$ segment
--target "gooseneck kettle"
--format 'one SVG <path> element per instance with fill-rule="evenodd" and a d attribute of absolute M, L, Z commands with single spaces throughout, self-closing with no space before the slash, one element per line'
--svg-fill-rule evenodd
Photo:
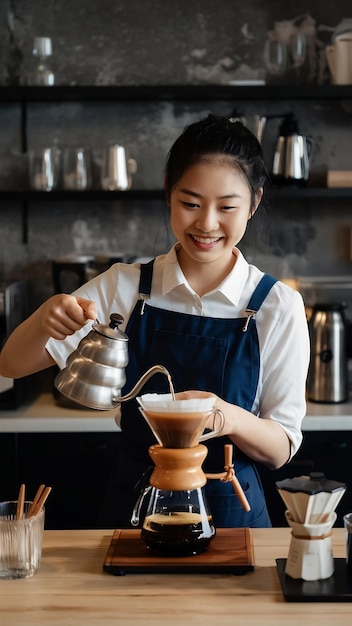
<path fill-rule="evenodd" d="M 57 390 L 70 400 L 87 407 L 100 410 L 108 410 L 119 407 L 121 402 L 130 400 L 136 396 L 147 381 L 155 374 L 159 372 L 167 377 L 171 391 L 173 392 L 171 377 L 167 369 L 161 365 L 155 365 L 145 372 L 130 392 L 121 398 L 121 390 L 126 383 L 125 368 L 128 363 L 128 336 L 118 328 L 124 320 L 119 313 L 112 313 L 108 324 L 96 322 L 92 325 L 92 329 L 86 336 L 82 338 L 76 350 L 71 353 L 67 360 L 66 367 L 59 372 L 55 378 L 54 383 Z"/>
<path fill-rule="evenodd" d="M 272 168 L 272 176 L 274 181 L 279 185 L 305 185 L 309 177 L 310 159 L 312 155 L 314 143 L 313 139 L 300 134 L 298 121 L 293 113 L 289 113 L 283 114 L 264 116 L 257 118 L 257 138 L 261 143 L 266 122 L 276 118 L 283 118 L 279 128 L 279 135 L 277 139 L 274 154 Z"/>
<path fill-rule="evenodd" d="M 323 304 L 314 305 L 309 322 L 309 328 L 311 347 L 311 358 L 307 381 L 307 396 L 309 400 L 324 403 L 338 403 L 348 401 L 348 374 L 347 351 L 346 324 L 344 312 L 344 305 L 339 303 Z"/>

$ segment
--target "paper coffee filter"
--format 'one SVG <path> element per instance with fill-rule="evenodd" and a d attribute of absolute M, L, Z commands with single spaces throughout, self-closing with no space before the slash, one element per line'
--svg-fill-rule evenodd
<path fill-rule="evenodd" d="M 173 400 L 171 394 L 165 394 L 149 393 L 136 398 L 138 402 L 143 409 L 158 412 L 162 412 L 166 410 L 169 412 L 201 412 L 211 410 L 214 405 L 214 397 L 211 396 L 203 398 L 194 398 L 179 400 Z"/>

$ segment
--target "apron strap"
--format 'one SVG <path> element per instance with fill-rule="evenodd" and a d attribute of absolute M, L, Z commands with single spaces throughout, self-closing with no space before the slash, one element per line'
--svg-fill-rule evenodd
<path fill-rule="evenodd" d="M 152 281 L 153 271 L 153 267 L 155 259 L 153 259 L 147 263 L 141 264 L 141 272 L 139 286 L 139 296 L 142 303 L 140 314 L 143 315 L 145 303 L 150 297 Z"/>
<path fill-rule="evenodd" d="M 264 274 L 264 275 L 258 284 L 255 290 L 252 295 L 247 307 L 247 310 L 249 310 L 257 312 L 262 304 L 264 300 L 273 286 L 277 281 L 277 279 L 268 274 Z"/>
<path fill-rule="evenodd" d="M 153 271 L 153 267 L 155 259 L 153 259 L 147 263 L 141 264 L 141 272 L 139 286 L 139 293 L 141 298 L 150 297 L 152 281 Z"/>
<path fill-rule="evenodd" d="M 262 304 L 264 300 L 273 286 L 277 281 L 277 279 L 265 273 L 253 293 L 245 311 L 247 318 L 243 327 L 241 331 L 245 332 L 248 330 L 248 326 L 250 322 L 255 316 L 257 312 Z"/>

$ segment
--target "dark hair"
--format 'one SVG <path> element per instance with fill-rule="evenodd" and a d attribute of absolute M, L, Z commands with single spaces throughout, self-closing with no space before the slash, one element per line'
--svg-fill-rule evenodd
<path fill-rule="evenodd" d="M 239 168 L 246 178 L 251 191 L 252 203 L 254 203 L 256 194 L 264 185 L 268 178 L 264 162 L 262 150 L 259 142 L 252 132 L 239 121 L 231 121 L 230 118 L 209 114 L 205 119 L 191 124 L 185 128 L 183 132 L 174 143 L 169 152 L 167 159 L 165 171 L 165 190 L 168 201 L 172 190 L 187 169 L 202 160 L 206 155 L 215 154 L 229 155 L 235 166 Z"/>

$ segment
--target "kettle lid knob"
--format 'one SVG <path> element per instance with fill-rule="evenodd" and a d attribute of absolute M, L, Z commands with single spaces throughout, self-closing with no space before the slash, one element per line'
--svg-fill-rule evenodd
<path fill-rule="evenodd" d="M 113 329 L 116 329 L 122 322 L 123 324 L 124 319 L 122 315 L 118 313 L 112 313 L 110 316 L 110 320 L 109 327 Z"/>
<path fill-rule="evenodd" d="M 110 320 L 109 324 L 103 324 L 98 322 L 93 324 L 92 329 L 102 335 L 110 339 L 118 340 L 128 342 L 128 337 L 124 332 L 119 329 L 119 325 L 123 323 L 124 319 L 122 315 L 118 313 L 112 313 L 110 316 Z"/>

